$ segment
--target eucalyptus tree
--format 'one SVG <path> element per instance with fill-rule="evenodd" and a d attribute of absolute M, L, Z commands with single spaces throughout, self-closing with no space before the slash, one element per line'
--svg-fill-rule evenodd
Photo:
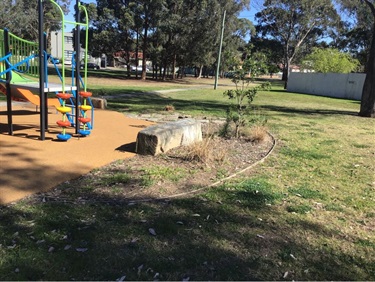
<path fill-rule="evenodd" d="M 140 25 L 140 29 L 142 32 L 141 36 L 143 57 L 142 62 L 142 80 L 146 80 L 146 61 L 149 54 L 149 41 L 150 37 L 157 27 L 162 19 L 166 9 L 166 0 L 137 0 L 135 1 L 128 1 L 133 5 L 134 11 L 134 15 L 136 19 L 136 22 Z"/>
<path fill-rule="evenodd" d="M 256 14 L 259 24 L 256 30 L 263 36 L 267 36 L 281 42 L 283 46 L 284 60 L 284 70 L 283 79 L 287 82 L 289 68 L 292 63 L 302 44 L 308 39 L 313 37 L 317 40 L 329 35 L 330 28 L 335 28 L 340 23 L 338 14 L 331 0 L 265 0 L 263 6 L 265 8 Z"/>
<path fill-rule="evenodd" d="M 33 25 L 32 19 L 37 19 L 36 9 L 25 11 L 25 7 L 26 3 L 22 1 L 4 0 L 0 7 L 0 15 L 1 13 L 0 22 L 0 28 L 6 28 L 16 35 L 30 39 L 37 39 L 38 29 L 38 25 Z M 30 36 L 25 36 L 25 29 L 29 31 Z"/>
<path fill-rule="evenodd" d="M 255 36 L 251 38 L 251 39 L 246 49 L 247 52 L 261 53 L 265 54 L 265 64 L 267 65 L 268 73 L 272 74 L 280 71 L 280 66 L 284 61 L 283 52 L 283 48 L 282 43 L 274 39 L 271 39 Z"/>
<path fill-rule="evenodd" d="M 375 0 L 337 0 L 345 10 L 349 11 L 350 15 L 354 16 L 356 20 L 356 29 L 366 33 L 369 40 L 367 44 L 366 43 L 362 45 L 367 51 L 366 77 L 365 80 L 362 93 L 361 104 L 359 115 L 365 117 L 375 117 Z"/>
<path fill-rule="evenodd" d="M 224 38 L 221 63 L 220 70 L 221 71 L 220 75 L 222 76 L 225 72 L 238 69 L 241 64 L 241 61 L 247 44 L 246 40 L 249 38 L 254 36 L 255 32 L 255 28 L 253 24 L 250 20 L 246 19 L 238 18 L 233 17 L 232 23 L 233 27 L 227 32 Z"/>
<path fill-rule="evenodd" d="M 373 16 L 371 12 L 367 5 L 359 4 L 359 0 L 349 1 L 345 1 L 337 0 L 338 4 L 342 4 L 343 12 L 343 20 L 345 24 L 343 30 L 340 35 L 339 40 L 335 43 L 334 47 L 340 48 L 340 49 L 351 53 L 357 57 L 360 61 L 362 65 L 366 68 L 367 56 L 369 52 L 371 46 L 371 42 L 373 30 Z"/>
<path fill-rule="evenodd" d="M 119 23 L 118 19 L 115 14 L 117 6 L 110 1 L 104 0 L 97 0 L 97 10 L 93 11 L 89 10 L 90 26 L 90 41 L 87 47 L 89 52 L 94 56 L 98 56 L 102 53 L 111 53 L 119 47 L 119 43 L 117 39 L 120 37 L 121 31 L 118 27 L 119 27 Z"/>
<path fill-rule="evenodd" d="M 130 73 L 130 53 L 134 48 L 134 16 L 128 0 L 97 0 L 96 5 L 92 3 L 86 5 L 89 13 L 90 24 L 89 37 L 89 42 L 88 51 L 94 56 L 99 56 L 104 53 L 108 57 L 112 57 L 115 52 L 120 51 L 119 57 L 122 62 L 128 66 L 128 70 Z"/>
<path fill-rule="evenodd" d="M 211 65 L 215 62 L 214 51 L 215 53 L 218 45 L 221 19 L 222 15 L 219 4 L 216 0 L 188 0 L 184 2 L 185 17 L 182 19 L 183 23 L 183 27 L 182 35 L 184 38 L 184 44 L 182 52 L 187 56 L 188 61 L 199 69 L 198 77 L 201 77 L 203 68 L 206 65 Z"/>
<path fill-rule="evenodd" d="M 32 40 L 37 40 L 39 32 L 38 25 L 38 1 L 20 0 L 15 1 L 13 0 L 2 0 L 0 7 L 0 28 L 8 28 L 13 33 L 25 39 Z M 49 1 L 43 2 L 44 14 L 44 31 L 47 35 L 52 31 L 60 30 L 61 26 L 61 16 L 59 10 Z M 66 15 L 69 11 L 69 7 L 71 0 L 57 0 L 57 5 L 58 3 Z"/>
<path fill-rule="evenodd" d="M 182 32 L 183 28 L 181 20 L 184 15 L 183 4 L 183 0 L 166 0 L 160 15 L 161 20 L 157 24 L 156 28 L 154 30 L 151 40 L 150 52 L 149 53 L 152 58 L 154 73 L 157 77 L 158 70 L 162 79 L 166 79 L 167 70 L 171 69 L 172 73 L 172 78 L 175 78 L 175 71 L 177 62 L 177 58 L 181 51 Z"/>
<path fill-rule="evenodd" d="M 223 17 L 224 11 L 226 12 L 223 45 L 224 54 L 234 54 L 232 46 L 239 42 L 237 41 L 241 34 L 241 27 L 243 35 L 245 32 L 243 30 L 246 23 L 238 20 L 239 13 L 244 9 L 248 8 L 249 4 L 249 0 L 235 1 L 213 0 L 184 0 L 184 7 L 185 15 L 182 19 L 183 27 L 182 35 L 183 41 L 182 51 L 184 55 L 182 60 L 196 66 L 199 70 L 198 77 L 200 77 L 204 66 L 211 67 L 217 62 L 221 25 Z"/>

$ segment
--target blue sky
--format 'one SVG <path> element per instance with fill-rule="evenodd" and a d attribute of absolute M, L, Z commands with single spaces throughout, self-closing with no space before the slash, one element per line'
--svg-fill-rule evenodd
<path fill-rule="evenodd" d="M 264 0 L 259 0 L 257 1 L 251 1 L 251 6 L 250 10 L 245 10 L 240 13 L 240 18 L 245 18 L 253 22 L 253 23 L 255 22 L 254 18 L 255 14 L 261 10 L 262 9 L 263 1 Z"/>

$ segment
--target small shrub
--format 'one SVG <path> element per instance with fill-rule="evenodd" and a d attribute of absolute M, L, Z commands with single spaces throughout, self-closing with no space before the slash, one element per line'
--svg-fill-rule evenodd
<path fill-rule="evenodd" d="M 271 89 L 271 85 L 269 82 L 263 83 L 261 85 L 249 88 L 249 86 L 251 79 L 248 78 L 243 70 L 236 72 L 231 81 L 236 85 L 236 89 L 227 90 L 222 94 L 227 97 L 234 102 L 227 110 L 227 123 L 229 124 L 230 122 L 234 123 L 235 127 L 235 132 L 234 134 L 237 139 L 240 135 L 240 130 L 247 125 L 249 117 L 251 113 L 251 105 L 255 97 L 260 90 L 266 91 Z M 227 130 L 222 132 L 226 134 L 229 132 Z M 227 127 L 223 129 L 229 129 Z"/>
<path fill-rule="evenodd" d="M 272 84 L 268 81 L 266 82 L 264 82 L 259 85 L 261 86 L 258 86 L 258 90 L 269 91 L 272 89 Z"/>
<path fill-rule="evenodd" d="M 172 105 L 166 105 L 164 109 L 166 111 L 172 112 L 175 111 L 175 107 Z"/>

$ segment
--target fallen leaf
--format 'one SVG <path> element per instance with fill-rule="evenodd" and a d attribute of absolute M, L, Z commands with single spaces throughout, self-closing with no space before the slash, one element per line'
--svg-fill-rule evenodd
<path fill-rule="evenodd" d="M 180 225 L 184 225 L 185 224 L 181 221 L 177 221 L 176 223 Z"/>
<path fill-rule="evenodd" d="M 185 277 L 181 280 L 184 281 L 189 281 L 190 279 L 190 277 Z"/>
<path fill-rule="evenodd" d="M 139 239 L 139 238 L 133 238 L 131 241 L 131 243 L 135 243 L 140 240 Z"/>
<path fill-rule="evenodd" d="M 143 268 L 143 264 L 138 267 L 138 273 L 137 271 L 138 276 L 139 276 Z"/>
<path fill-rule="evenodd" d="M 71 245 L 66 245 L 64 248 L 64 250 L 69 250 L 71 247 Z"/>
<path fill-rule="evenodd" d="M 149 228 L 149 230 L 148 230 L 151 235 L 156 236 L 156 232 L 153 228 Z"/>
<path fill-rule="evenodd" d="M 257 238 L 258 237 L 263 239 L 265 237 L 263 235 L 257 234 Z"/>
<path fill-rule="evenodd" d="M 287 278 L 288 274 L 289 274 L 288 271 L 284 273 L 283 277 L 284 279 Z"/>
<path fill-rule="evenodd" d="M 115 280 L 118 281 L 121 282 L 119 281 L 124 281 L 126 277 L 126 275 L 123 276 Z"/>
<path fill-rule="evenodd" d="M 48 250 L 49 253 L 53 252 L 55 249 L 55 248 L 51 246 Z"/>
<path fill-rule="evenodd" d="M 79 252 L 85 252 L 89 249 L 87 248 L 76 248 L 76 251 Z"/>
<path fill-rule="evenodd" d="M 295 260 L 297 259 L 293 254 L 289 254 L 291 255 L 289 256 Z"/>
<path fill-rule="evenodd" d="M 195 213 L 197 214 L 192 214 L 192 217 L 200 217 L 200 214 L 199 214 Z"/>

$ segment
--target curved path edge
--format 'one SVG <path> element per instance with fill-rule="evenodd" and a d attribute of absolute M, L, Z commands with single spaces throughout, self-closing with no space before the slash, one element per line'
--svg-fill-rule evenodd
<path fill-rule="evenodd" d="M 159 201 L 163 201 L 171 199 L 180 198 L 190 195 L 197 194 L 201 192 L 217 186 L 231 179 L 236 177 L 241 174 L 251 169 L 264 162 L 272 153 L 277 145 L 276 140 L 273 135 L 269 132 L 267 132 L 272 141 L 272 145 L 271 147 L 263 158 L 248 166 L 243 169 L 232 174 L 209 185 L 201 188 L 186 192 L 180 193 L 173 195 L 157 198 L 151 198 L 135 200 L 129 200 L 128 203 L 137 203 L 146 202 Z"/>

